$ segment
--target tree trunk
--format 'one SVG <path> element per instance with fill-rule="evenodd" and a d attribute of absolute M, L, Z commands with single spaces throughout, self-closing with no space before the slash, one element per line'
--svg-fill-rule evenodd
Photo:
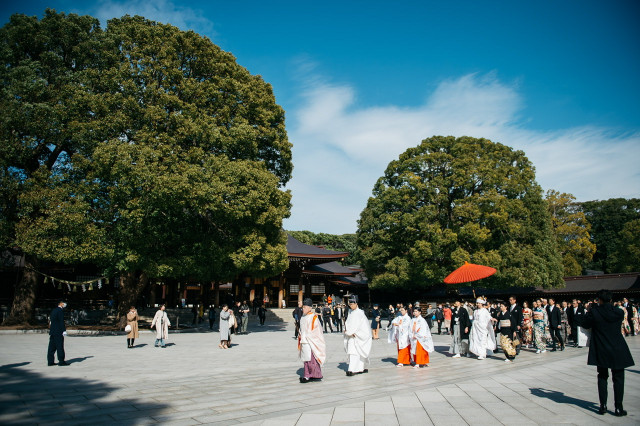
<path fill-rule="evenodd" d="M 16 284 L 11 310 L 7 318 L 4 320 L 3 325 L 34 324 L 34 317 L 36 294 L 38 285 L 40 281 L 38 274 L 34 271 L 38 265 L 36 257 L 25 255 L 25 265 L 22 271 L 20 279 Z"/>
<path fill-rule="evenodd" d="M 122 278 L 117 311 L 117 325 L 123 327 L 126 325 L 126 315 L 132 305 L 134 306 L 138 298 L 149 282 L 146 273 L 137 271 L 132 273 L 131 271 L 125 273 Z"/>

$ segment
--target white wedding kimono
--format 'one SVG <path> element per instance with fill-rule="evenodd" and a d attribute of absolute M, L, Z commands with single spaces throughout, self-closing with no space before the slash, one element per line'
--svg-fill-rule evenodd
<path fill-rule="evenodd" d="M 485 358 L 488 354 L 492 354 L 496 347 L 495 333 L 494 332 L 491 319 L 491 315 L 486 308 L 480 308 L 475 311 L 473 315 L 473 322 L 469 338 L 469 350 L 480 358 Z"/>
<path fill-rule="evenodd" d="M 348 356 L 349 364 L 348 371 L 353 372 L 362 372 L 366 363 L 368 363 L 372 344 L 372 333 L 370 323 L 365 314 L 361 309 L 351 310 L 345 323 L 344 340 L 344 344 L 345 350 Z"/>

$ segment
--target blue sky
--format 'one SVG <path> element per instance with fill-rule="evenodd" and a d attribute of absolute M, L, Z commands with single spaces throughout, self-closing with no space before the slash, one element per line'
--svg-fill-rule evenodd
<path fill-rule="evenodd" d="M 535 166 L 541 187 L 572 193 L 581 201 L 617 197 L 640 198 L 640 2 L 633 0 L 597 1 L 579 0 L 523 2 L 505 1 L 292 1 L 116 1 L 23 0 L 0 5 L 0 22 L 5 23 L 13 12 L 42 16 L 45 8 L 100 17 L 104 26 L 109 18 L 137 14 L 201 33 L 236 56 L 238 62 L 273 85 L 277 102 L 285 108 L 289 138 L 294 146 L 294 175 L 288 186 L 293 195 L 292 215 L 284 224 L 286 229 L 334 233 L 356 232 L 358 218 L 376 181 L 390 161 L 425 138 L 436 135 L 485 137 L 524 151 Z"/>

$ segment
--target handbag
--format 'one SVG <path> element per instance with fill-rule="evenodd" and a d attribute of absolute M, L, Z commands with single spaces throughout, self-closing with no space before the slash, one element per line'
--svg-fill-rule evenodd
<path fill-rule="evenodd" d="M 128 324 L 128 326 L 127 324 L 124 330 L 126 330 L 124 331 L 128 333 L 132 331 L 132 329 L 131 325 Z"/>

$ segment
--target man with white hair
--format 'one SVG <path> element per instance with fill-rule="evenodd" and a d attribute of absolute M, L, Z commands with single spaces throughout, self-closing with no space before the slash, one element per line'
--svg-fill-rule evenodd
<path fill-rule="evenodd" d="M 363 311 L 359 309 L 357 296 L 353 295 L 348 300 L 350 311 L 345 322 L 344 339 L 344 345 L 349 361 L 347 376 L 352 376 L 356 374 L 367 373 L 369 369 L 365 369 L 365 363 L 368 363 L 372 344 L 372 333 L 369 321 Z"/>
<path fill-rule="evenodd" d="M 496 349 L 495 332 L 494 334 L 492 323 L 494 320 L 485 306 L 486 302 L 483 298 L 479 298 L 476 300 L 477 308 L 473 315 L 473 322 L 470 337 L 470 341 L 469 350 L 473 353 L 477 355 L 479 360 L 485 359 L 488 351 L 492 351 Z"/>

